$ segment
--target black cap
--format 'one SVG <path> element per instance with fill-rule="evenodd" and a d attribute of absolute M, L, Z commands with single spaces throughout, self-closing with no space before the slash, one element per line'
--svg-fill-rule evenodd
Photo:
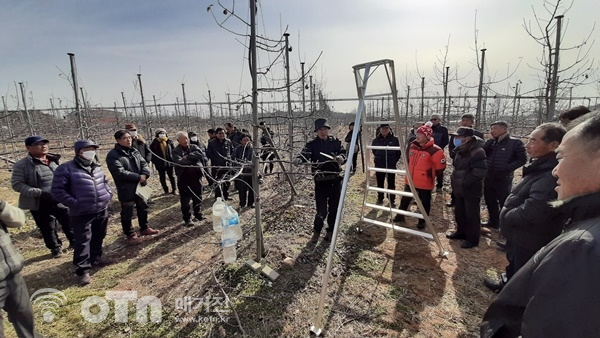
<path fill-rule="evenodd" d="M 78 154 L 81 149 L 84 148 L 92 146 L 92 147 L 99 148 L 99 145 L 94 142 L 95 141 L 87 140 L 79 140 L 74 143 L 74 149 L 76 154 Z"/>
<path fill-rule="evenodd" d="M 216 133 L 216 130 L 212 128 L 211 128 L 207 130 L 207 133 L 212 134 Z"/>
<path fill-rule="evenodd" d="M 317 131 L 322 128 L 326 128 L 331 129 L 331 128 L 327 122 L 327 120 L 323 118 L 320 118 L 315 120 L 315 130 L 313 131 L 317 132 Z"/>
<path fill-rule="evenodd" d="M 30 146 L 35 144 L 39 142 L 44 142 L 49 143 L 49 140 L 46 139 L 40 136 L 35 135 L 33 136 L 27 137 L 24 142 L 26 146 Z"/>
<path fill-rule="evenodd" d="M 391 126 L 387 123 L 383 123 L 382 125 L 381 123 L 379 127 L 381 128 L 385 127 L 389 127 Z"/>
<path fill-rule="evenodd" d="M 474 131 L 472 128 L 468 127 L 459 127 L 455 133 L 450 133 L 450 135 L 457 136 L 466 137 L 470 137 L 474 135 Z"/>

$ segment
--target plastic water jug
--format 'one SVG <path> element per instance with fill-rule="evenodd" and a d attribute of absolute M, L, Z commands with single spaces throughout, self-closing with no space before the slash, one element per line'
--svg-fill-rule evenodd
<path fill-rule="evenodd" d="M 231 263 L 235 261 L 237 257 L 236 248 L 236 241 L 232 239 L 222 240 L 223 254 L 223 259 L 225 263 Z"/>
<path fill-rule="evenodd" d="M 227 205 L 222 201 L 221 197 L 218 197 L 212 207 L 213 221 L 213 230 L 219 232 L 221 231 L 221 214 Z"/>
<path fill-rule="evenodd" d="M 221 233 L 222 241 L 228 240 L 230 239 L 235 241 L 236 240 L 234 232 L 234 227 L 232 226 L 232 222 L 229 222 L 233 219 L 233 215 L 229 209 L 229 208 L 225 207 L 221 214 L 221 225 L 222 231 Z"/>
<path fill-rule="evenodd" d="M 241 226 L 239 222 L 239 216 L 237 212 L 232 206 L 228 206 L 227 208 L 230 213 L 229 224 L 232 228 L 233 233 L 236 240 L 240 240 L 243 236 L 243 232 Z"/>

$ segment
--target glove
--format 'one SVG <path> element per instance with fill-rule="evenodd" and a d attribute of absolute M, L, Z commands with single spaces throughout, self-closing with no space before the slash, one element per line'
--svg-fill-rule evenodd
<path fill-rule="evenodd" d="M 344 157 L 341 155 L 339 155 L 335 157 L 335 161 L 340 165 L 342 165 L 344 162 Z"/>
<path fill-rule="evenodd" d="M 41 196 L 40 194 L 40 199 L 44 201 L 54 201 L 54 200 L 50 192 L 48 192 L 42 191 Z"/>
<path fill-rule="evenodd" d="M 300 158 L 296 158 L 291 162 L 296 166 L 297 166 L 301 164 L 302 162 Z"/>

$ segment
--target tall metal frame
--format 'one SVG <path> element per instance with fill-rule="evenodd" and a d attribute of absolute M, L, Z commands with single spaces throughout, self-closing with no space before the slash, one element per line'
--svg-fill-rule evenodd
<path fill-rule="evenodd" d="M 368 133 L 365 129 L 362 133 L 364 148 L 366 175 L 366 184 L 361 215 L 362 222 L 380 226 L 429 239 L 435 240 L 442 258 L 447 255 L 441 244 L 432 225 L 430 217 L 424 211 L 423 204 L 419 198 L 410 173 L 405 170 L 376 168 L 370 165 L 370 150 L 378 149 L 391 150 L 401 150 L 403 163 L 407 163 L 406 149 L 403 137 L 399 137 L 400 147 L 379 147 L 369 146 L 366 138 Z M 359 131 L 361 130 L 363 125 L 375 125 L 383 123 L 394 124 L 398 132 L 402 131 L 399 112 L 394 65 L 393 60 L 383 59 L 353 66 L 359 101 L 352 137 L 348 153 L 353 154 L 355 149 Z M 316 319 L 310 331 L 319 337 L 323 331 L 322 321 L 323 317 L 324 302 L 327 295 L 328 286 L 339 227 L 344 206 L 350 171 L 346 170 L 344 174 L 340 202 L 338 206 L 332 239 L 330 246 L 326 268 L 323 278 Z M 381 192 L 414 198 L 421 213 L 416 213 L 398 209 L 390 205 L 386 207 L 366 202 L 369 192 Z M 393 98 L 394 121 L 368 120 L 365 111 L 365 100 L 389 95 Z M 370 172 L 382 172 L 399 174 L 407 176 L 411 192 L 384 189 L 370 186 Z M 380 67 L 385 70 L 390 87 L 390 92 L 370 95 L 366 94 L 368 81 L 371 75 Z M 428 233 L 394 225 L 391 220 L 396 213 L 425 220 Z M 365 217 L 366 208 L 376 209 L 389 212 L 389 223 L 378 221 Z"/>

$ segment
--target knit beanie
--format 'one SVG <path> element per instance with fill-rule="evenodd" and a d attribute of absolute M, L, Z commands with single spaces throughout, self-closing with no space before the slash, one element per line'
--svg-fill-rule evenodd
<path fill-rule="evenodd" d="M 428 139 L 432 138 L 433 134 L 432 127 L 431 129 L 432 123 L 429 121 L 425 123 L 425 125 L 419 127 L 416 132 L 425 135 Z"/>

